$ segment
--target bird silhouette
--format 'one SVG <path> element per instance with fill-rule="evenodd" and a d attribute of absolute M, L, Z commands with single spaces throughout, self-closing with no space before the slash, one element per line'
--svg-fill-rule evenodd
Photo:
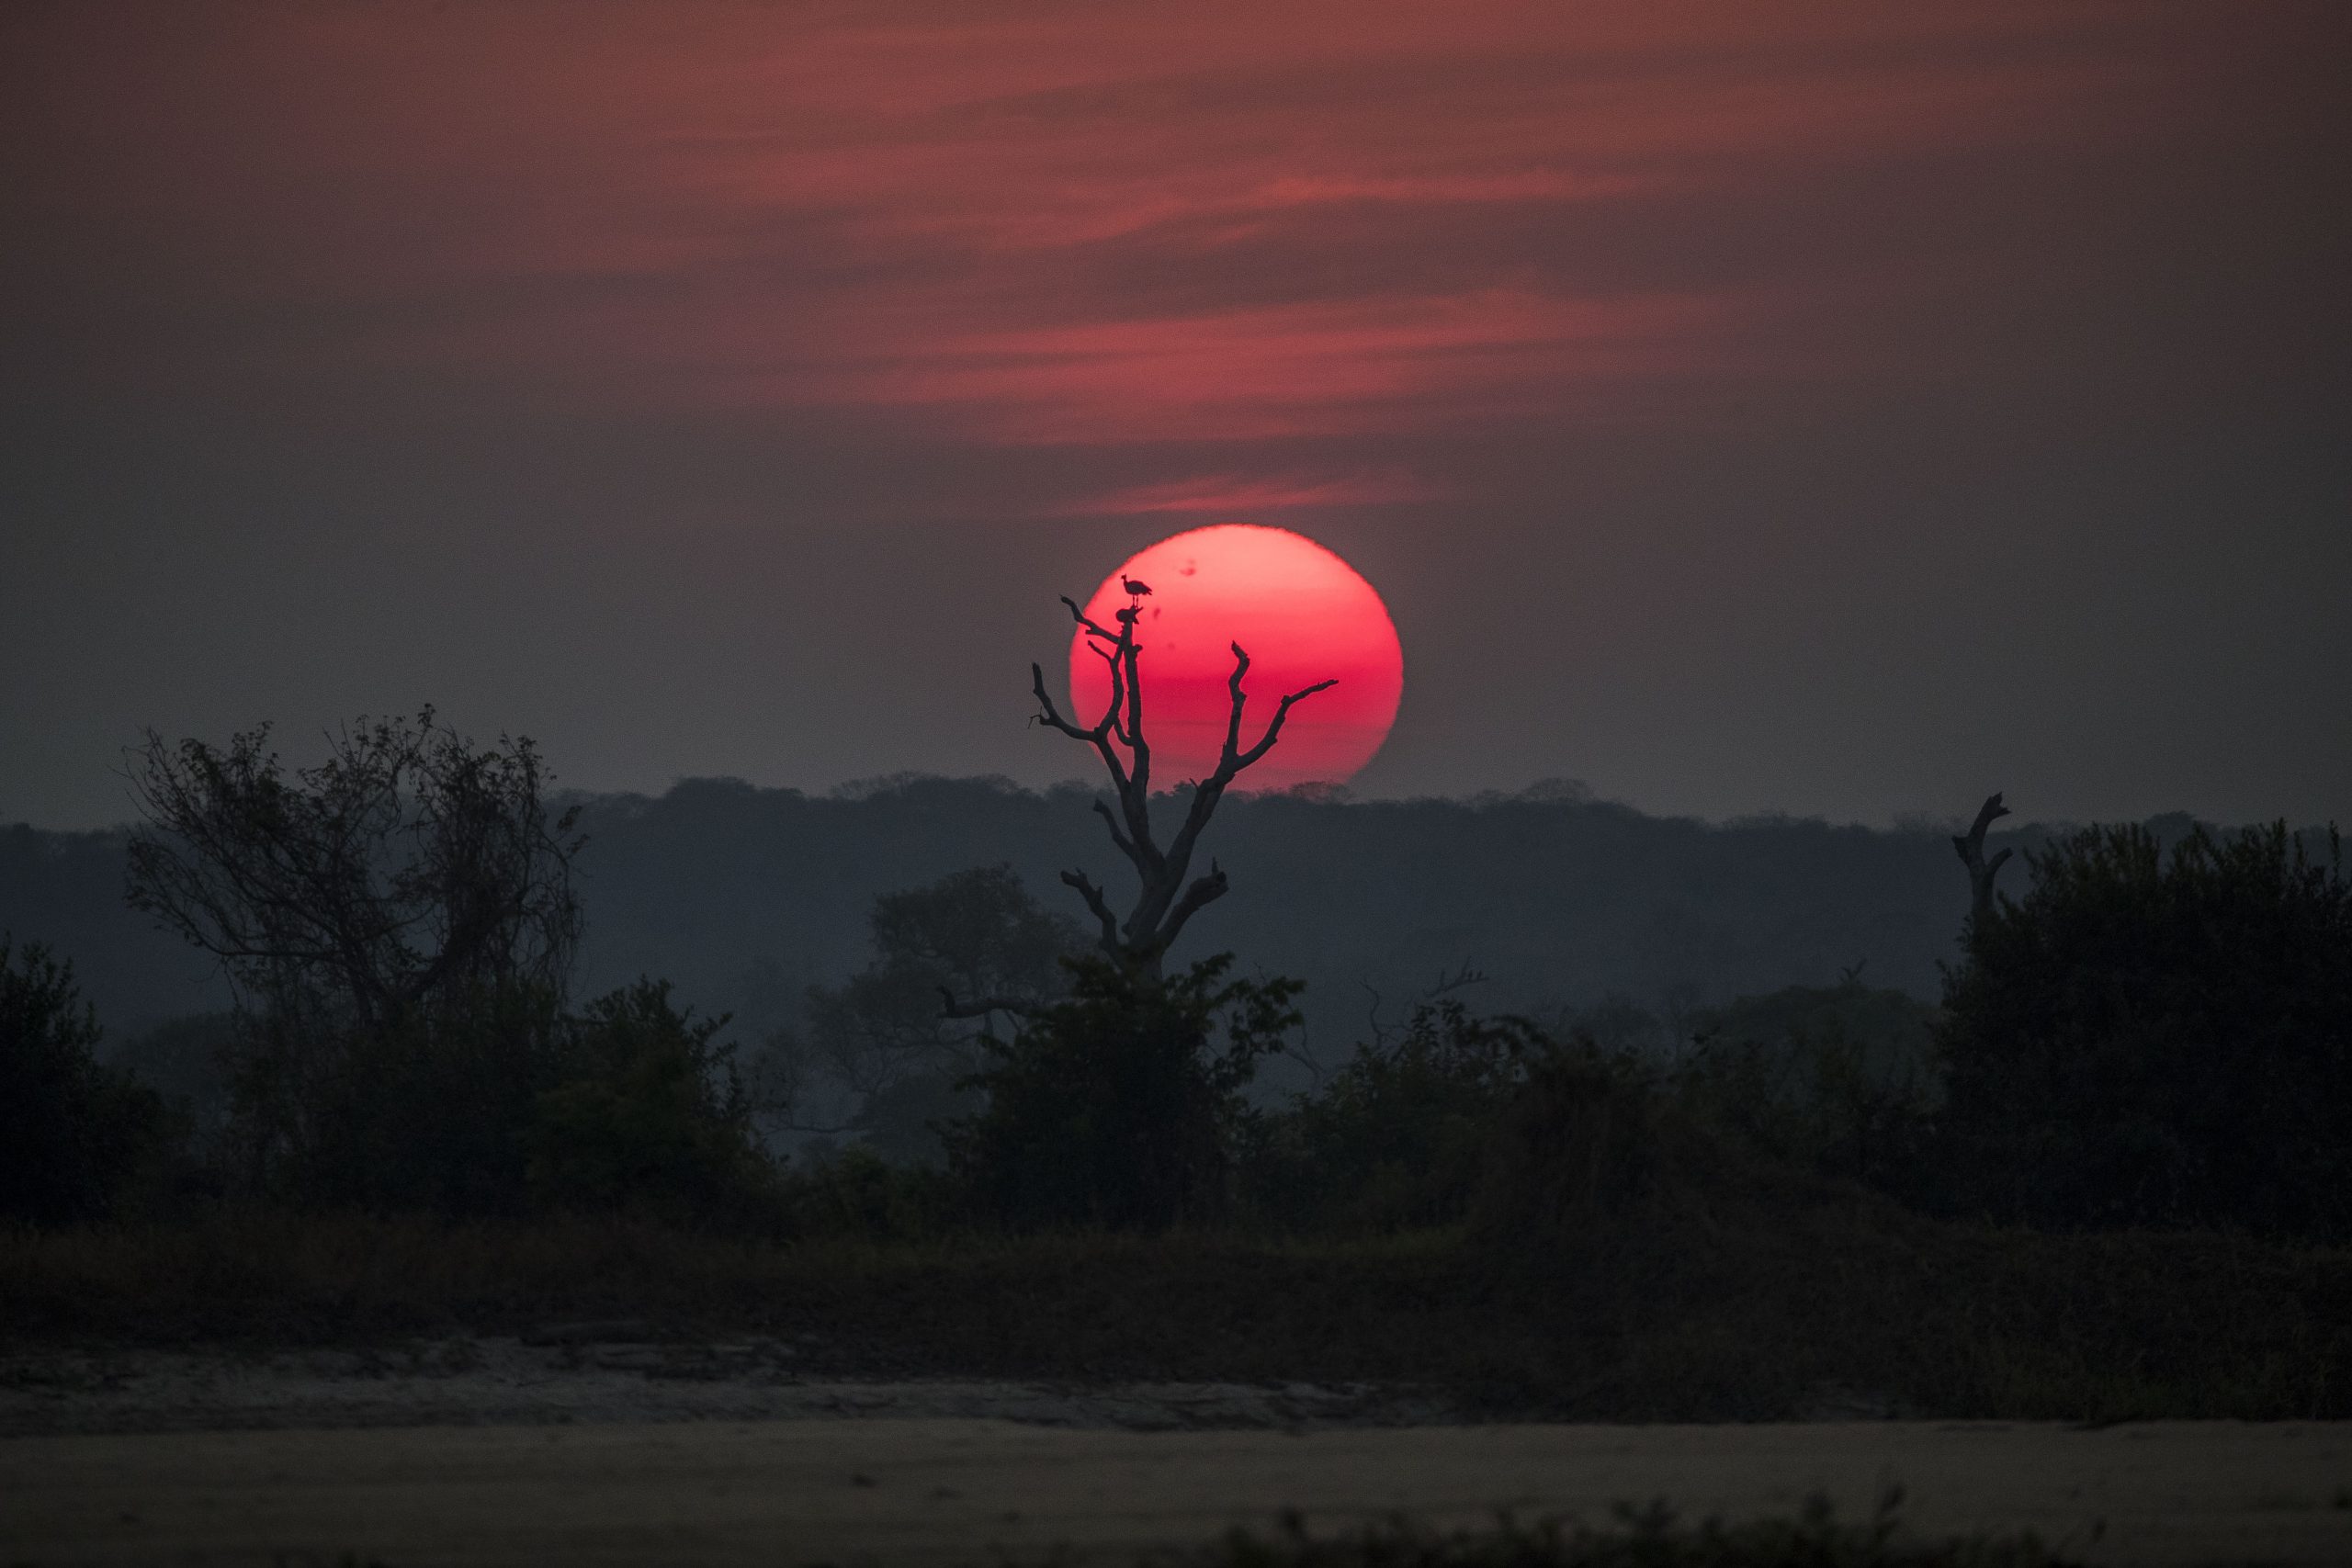
<path fill-rule="evenodd" d="M 1121 581 L 1124 591 L 1133 597 L 1149 596 L 1153 591 L 1147 583 L 1122 575 Z"/>

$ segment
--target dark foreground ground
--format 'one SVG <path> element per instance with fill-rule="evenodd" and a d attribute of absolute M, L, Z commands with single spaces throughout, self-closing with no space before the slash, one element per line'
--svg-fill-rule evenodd
<path fill-rule="evenodd" d="M 611 1222 L 480 1224 L 224 1213 L 178 1227 L 0 1235 L 0 1563 L 1001 1562 L 1039 1561 L 1061 1545 L 1123 1565 L 1147 1547 L 1220 1568 L 1512 1568 L 1945 1564 L 2007 1568 L 2041 1562 L 2352 1562 L 2352 1253 L 2179 1233 L 2060 1236 L 1932 1224 L 1866 1202 L 1772 1214 L 1682 1212 L 1563 1232 L 1540 1247 L 1442 1231 L 1375 1242 L 1284 1244 L 1232 1235 L 952 1237 L 893 1245 L 731 1239 Z M 1591 1548 L 1435 1547 L 1400 1537 L 1322 1556 L 1295 1545 L 1204 1552 L 1231 1525 L 1268 1531 L 1291 1508 L 1325 1534 L 1401 1512 L 1428 1528 L 1559 1513 L 1595 1522 L 1663 1499 L 1686 1521 L 1664 1555 L 1622 1535 Z M 1853 1522 L 1833 1539 L 1709 1539 L 1689 1521 L 1792 1519 L 1817 1493 Z M 1900 1485 L 1907 1557 L 1869 1533 L 1871 1507 Z"/>
<path fill-rule="evenodd" d="M 1817 1494 L 1862 1520 L 1892 1484 L 1904 1488 L 1903 1539 L 1924 1542 L 2034 1533 L 2063 1560 L 2154 1563 L 2352 1562 L 2352 1430 L 2339 1424 L 2162 1423 L 2083 1430 L 2046 1424 L 1884 1422 L 1793 1426 L 1504 1426 L 1141 1433 L 933 1418 L 172 1434 L 0 1439 L 0 1534 L 11 1561 L 32 1562 L 281 1564 L 378 1562 L 388 1564 L 986 1562 L 1069 1560 L 1131 1564 L 1152 1551 L 1195 1551 L 1235 1525 L 1274 1535 L 1284 1509 L 1326 1537 L 1403 1512 L 1438 1527 L 1491 1522 L 1497 1510 L 1608 1521 L 1616 1504 L 1671 1498 L 1688 1518 L 1787 1518 Z M 1617 1562 L 1880 1562 L 1883 1557 L 1709 1555 L 1686 1540 L 1689 1555 L 1602 1558 Z M 2003 1562 L 2032 1561 L 2011 1542 Z"/>
<path fill-rule="evenodd" d="M 1792 1420 L 1841 1412 L 1938 1418 L 2083 1421 L 2352 1418 L 2352 1251 L 2194 1234 L 2052 1235 L 1930 1223 L 1879 1204 L 1640 1217 L 1526 1245 L 1435 1231 L 1385 1240 L 1286 1244 L 1231 1235 L 956 1237 L 893 1245 L 731 1239 L 614 1222 L 480 1224 L 232 1214 L 177 1227 L 0 1236 L 0 1388 L 105 1383 L 107 1365 L 75 1371 L 74 1356 L 188 1350 L 224 1355 L 323 1348 L 389 1367 L 437 1359 L 450 1371 L 497 1342 L 592 1361 L 585 1342 L 628 1346 L 636 1371 L 864 1382 L 952 1378 L 1072 1384 L 1202 1383 L 1362 1385 L 1438 1401 L 1462 1418 L 1637 1421 Z"/>

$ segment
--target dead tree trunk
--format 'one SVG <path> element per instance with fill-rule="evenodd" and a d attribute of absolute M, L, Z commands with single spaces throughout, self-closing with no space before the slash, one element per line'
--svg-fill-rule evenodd
<path fill-rule="evenodd" d="M 1972 895 L 1971 926 L 1981 927 L 1993 910 L 1996 881 L 1999 870 L 2014 852 L 2006 847 L 1988 861 L 1984 853 L 1984 843 L 1989 827 L 1996 818 L 2009 814 L 1999 791 L 1985 798 L 1968 833 L 1952 837 L 1952 843 L 1970 877 Z"/>
<path fill-rule="evenodd" d="M 1228 722 L 1217 765 L 1207 778 L 1196 781 L 1182 822 L 1164 849 L 1150 820 L 1151 752 L 1145 730 L 1145 709 L 1136 633 L 1141 594 L 1131 591 L 1128 606 L 1117 613 L 1115 632 L 1091 619 L 1075 601 L 1063 598 L 1094 653 L 1109 666 L 1110 696 L 1100 720 L 1084 728 L 1061 716 L 1047 693 L 1041 667 L 1033 664 L 1033 691 L 1041 707 L 1037 722 L 1094 747 L 1110 777 L 1118 806 L 1095 800 L 1114 844 L 1133 866 L 1140 884 L 1136 902 L 1124 920 L 1115 915 L 1103 892 L 1082 870 L 1066 871 L 1060 879 L 1079 893 L 1099 926 L 1101 951 L 1114 963 L 1145 976 L 1159 976 L 1166 951 L 1193 915 L 1229 890 L 1226 874 L 1212 861 L 1208 874 L 1186 882 L 1198 842 L 1222 796 L 1240 773 L 1272 750 L 1294 705 L 1338 683 L 1329 679 L 1283 696 L 1261 738 L 1245 749 L 1241 741 L 1249 655 L 1234 642 Z"/>

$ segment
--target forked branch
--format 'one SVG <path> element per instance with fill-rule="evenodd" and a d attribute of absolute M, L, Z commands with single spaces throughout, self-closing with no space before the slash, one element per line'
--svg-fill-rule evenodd
<path fill-rule="evenodd" d="M 1194 784 L 1185 815 L 1172 840 L 1162 850 L 1150 819 L 1151 750 L 1148 739 L 1136 626 L 1145 586 L 1129 583 L 1129 604 L 1105 626 L 1068 596 L 1062 599 L 1090 649 L 1108 666 L 1109 692 L 1100 716 L 1089 725 L 1063 714 L 1048 694 L 1040 664 L 1031 667 L 1039 724 L 1092 747 L 1109 776 L 1115 800 L 1094 802 L 1114 845 L 1135 868 L 1139 885 L 1136 904 L 1123 921 L 1114 913 L 1103 892 L 1081 871 L 1064 872 L 1061 879 L 1081 896 L 1101 929 L 1101 949 L 1116 963 L 1156 976 L 1168 948 L 1193 915 L 1229 891 L 1228 877 L 1213 861 L 1209 874 L 1187 882 L 1191 858 L 1218 803 L 1238 776 L 1273 750 L 1294 705 L 1338 683 L 1324 680 L 1282 696 L 1263 732 L 1250 745 L 1242 742 L 1250 657 L 1238 642 L 1231 644 L 1235 663 L 1227 682 L 1229 708 L 1224 739 L 1214 771 Z"/>
<path fill-rule="evenodd" d="M 1993 821 L 2010 813 L 2003 802 L 2002 792 L 1996 792 L 1984 801 L 1969 831 L 1951 840 L 1969 875 L 1972 894 L 1971 918 L 1973 924 L 1981 928 L 1994 908 L 1996 878 L 2002 865 L 2010 858 L 2013 851 L 2006 847 L 1988 860 L 1983 852 L 1986 834 Z"/>

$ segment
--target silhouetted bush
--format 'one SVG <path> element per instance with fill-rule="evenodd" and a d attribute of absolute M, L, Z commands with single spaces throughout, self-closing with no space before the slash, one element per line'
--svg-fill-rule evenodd
<path fill-rule="evenodd" d="M 1999 904 L 1970 931 L 1964 961 L 1948 976 L 1941 1043 L 1948 1069 L 1947 1153 L 1964 1205 L 1997 1215 L 2066 1225 L 2199 1222 L 2340 1236 L 2352 1225 L 2352 897 L 2334 839 L 2324 864 L 2279 826 L 2217 839 L 2199 829 L 2170 851 L 2143 828 L 2091 829 L 2028 859 L 2033 882 L 2022 900 Z"/>
<path fill-rule="evenodd" d="M 1741 1140 L 1758 1154 L 1824 1176 L 1853 1180 L 1902 1197 L 1916 1198 L 1934 1186 L 1933 1117 L 1942 1091 L 1933 1053 L 1934 1010 L 1901 992 L 1870 989 L 1851 981 L 1835 987 L 1792 987 L 1703 1012 L 1697 1021 L 1692 1048 L 1670 1073 L 1672 1091 L 1699 1120 Z"/>
<path fill-rule="evenodd" d="M 1403 1517 L 1333 1535 L 1312 1534 L 1301 1515 L 1289 1516 L 1281 1533 L 1267 1538 L 1237 1529 L 1214 1546 L 1167 1557 L 1165 1568 L 2064 1568 L 2078 1560 L 2045 1545 L 2031 1533 L 1926 1539 L 1900 1528 L 1901 1488 L 1890 1487 L 1867 1523 L 1840 1519 L 1826 1495 L 1813 1495 L 1795 1517 L 1728 1523 L 1713 1517 L 1693 1525 L 1679 1517 L 1662 1499 L 1641 1507 L 1620 1502 L 1607 1526 L 1569 1519 L 1519 1520 L 1508 1516 L 1484 1528 L 1442 1530 Z"/>
<path fill-rule="evenodd" d="M 934 1236 L 956 1227 L 963 1210 L 960 1190 L 952 1176 L 932 1166 L 895 1163 L 866 1145 L 855 1145 L 820 1156 L 800 1156 L 778 1177 L 780 1227 L 793 1237 L 902 1242 Z"/>
<path fill-rule="evenodd" d="M 164 1108 L 157 1096 L 96 1063 L 92 1053 L 101 1035 L 93 1010 L 81 1000 L 69 964 L 61 964 L 36 942 L 17 948 L 10 937 L 0 934 L 0 1218 L 53 1224 L 104 1216 L 113 1212 L 144 1160 L 154 1152 L 164 1128 Z"/>
<path fill-rule="evenodd" d="M 1420 1005 L 1400 1037 L 1366 1043 L 1317 1090 L 1248 1119 L 1244 1168 L 1251 1218 L 1296 1234 L 1367 1234 L 1449 1224 L 1476 1213 L 1498 1234 L 1519 1226 L 1530 1235 L 1665 1203 L 1736 1201 L 1747 1189 L 1781 1192 L 1853 1182 L 1905 1197 L 1926 1185 L 1936 1090 L 1928 1055 L 1930 1010 L 1906 997 L 1849 986 L 1788 988 L 1701 1015 L 1699 1040 L 1676 1057 L 1579 1032 L 1562 1042 L 1523 1018 L 1477 1015 L 1454 1000 Z"/>
<path fill-rule="evenodd" d="M 951 1163 L 983 1213 L 1016 1227 L 1089 1225 L 1151 1229 L 1216 1218 L 1226 1211 L 1233 1138 L 1245 1110 L 1240 1093 L 1260 1058 L 1297 1025 L 1295 981 L 1225 980 L 1231 955 L 1217 955 L 1170 977 L 1152 977 L 1094 957 L 1069 962 L 1070 995 L 1035 1013 L 1012 1041 L 982 1040 L 990 1064 L 971 1080 L 989 1096 L 985 1111 L 944 1129 Z"/>
<path fill-rule="evenodd" d="M 104 1057 L 108 1066 L 156 1093 L 186 1133 L 193 1162 L 218 1163 L 232 1113 L 231 1060 L 239 1036 L 238 1019 L 230 1011 L 188 1014 L 165 1021 L 114 1046 Z"/>
<path fill-rule="evenodd" d="M 1399 1038 L 1366 1043 L 1317 1092 L 1298 1096 L 1283 1110 L 1255 1114 L 1249 1122 L 1245 1165 L 1248 1203 L 1254 1215 L 1281 1228 L 1302 1232 L 1376 1233 L 1453 1223 L 1467 1211 L 1492 1158 L 1496 1131 L 1524 1082 L 1530 1060 L 1551 1048 L 1543 1034 L 1524 1019 L 1480 1017 L 1452 999 L 1418 1005 Z"/>
<path fill-rule="evenodd" d="M 553 993 L 537 986 L 483 987 L 431 1010 L 414 1008 L 383 1022 L 337 1024 L 281 1008 L 244 1016 L 231 1053 L 232 1107 L 224 1141 L 229 1185 L 240 1193 L 301 1205 L 462 1214 L 512 1213 L 526 1206 L 525 1134 L 534 1122 L 539 1096 L 567 1080 L 572 1034 Z"/>
<path fill-rule="evenodd" d="M 673 1006 L 666 984 L 641 981 L 567 1015 L 543 987 L 522 986 L 477 991 L 467 1004 L 412 1012 L 390 1024 L 295 1035 L 283 1011 L 245 1018 L 231 1051 L 233 1106 L 220 1145 L 232 1190 L 300 1206 L 465 1215 L 513 1214 L 534 1209 L 644 1209 L 681 1220 L 733 1219 L 762 1211 L 769 1172 L 729 1049 L 713 1042 L 724 1021 L 699 1021 Z"/>
<path fill-rule="evenodd" d="M 642 1210 L 687 1222 L 738 1221 L 759 1214 L 774 1198 L 773 1168 L 753 1136 L 750 1106 L 728 1047 L 714 1042 L 725 1020 L 698 1020 L 673 1006 L 669 984 L 647 980 L 589 1003 L 582 1017 L 569 1022 L 562 1082 L 537 1095 L 526 1134 L 528 1190 L 536 1204 L 550 1209 Z"/>
<path fill-rule="evenodd" d="M 1531 1062 L 1527 1078 L 1495 1127 L 1492 1153 L 1477 1211 L 1481 1230 L 1512 1247 L 1541 1247 L 1563 1232 L 1622 1213 L 1711 1176 L 1716 1152 L 1661 1091 L 1656 1072 L 1631 1059 L 1580 1043 L 1554 1047 Z"/>

